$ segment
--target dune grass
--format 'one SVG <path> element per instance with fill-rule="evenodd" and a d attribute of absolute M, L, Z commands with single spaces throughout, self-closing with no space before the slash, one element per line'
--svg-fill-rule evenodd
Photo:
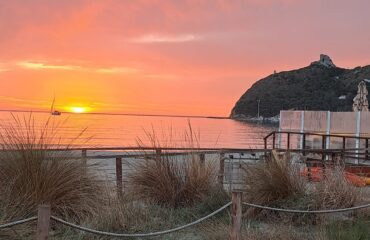
<path fill-rule="evenodd" d="M 333 168 L 326 169 L 323 179 L 319 182 L 314 184 L 314 187 L 311 193 L 313 206 L 316 209 L 332 209 L 341 208 L 352 207 L 364 197 L 362 192 L 360 188 L 354 186 L 346 179 L 344 171 L 341 167 L 335 167 Z"/>
<path fill-rule="evenodd" d="M 316 210 L 346 208 L 361 204 L 365 197 L 360 188 L 354 186 L 347 181 L 343 169 L 339 167 L 326 168 L 320 182 L 311 182 L 300 174 L 300 170 L 305 166 L 302 164 L 292 162 L 288 152 L 281 156 L 274 152 L 271 157 L 254 165 L 249 165 L 245 168 L 246 174 L 246 192 L 243 198 L 249 202 L 261 205 L 277 207 L 288 209 Z M 245 215 L 249 217 L 254 217 L 270 223 L 279 222 L 300 226 L 305 225 L 326 224 L 327 222 L 336 221 L 348 217 L 352 217 L 350 213 L 333 215 L 297 214 L 286 213 L 252 208 L 248 208 Z"/>
<path fill-rule="evenodd" d="M 132 190 L 137 197 L 141 199 L 146 199 L 152 202 L 163 206 L 180 207 L 189 206 L 200 200 L 210 192 L 215 186 L 215 174 L 213 165 L 209 164 L 203 164 L 193 158 L 180 161 L 170 156 L 165 156 L 158 160 L 149 160 L 144 163 L 140 163 L 135 165 L 133 173 L 129 177 L 132 186 Z"/>
<path fill-rule="evenodd" d="M 12 121 L 6 124 L 0 124 L 0 142 L 1 146 L 0 161 L 0 204 L 3 210 L 3 214 L 2 219 L 7 220 L 16 219 L 35 216 L 38 204 L 51 204 L 53 214 L 79 220 L 91 214 L 96 206 L 100 204 L 100 193 L 103 186 L 97 181 L 91 169 L 80 160 L 72 159 L 72 154 L 67 151 L 73 143 L 73 141 L 78 139 L 83 132 L 68 144 L 61 144 L 61 139 L 58 134 L 61 123 L 51 118 L 47 119 L 40 127 L 36 125 L 32 114 L 27 117 L 18 117 L 13 115 Z"/>
<path fill-rule="evenodd" d="M 244 199 L 249 202 L 261 205 L 273 205 L 284 200 L 298 197 L 304 195 L 306 187 L 305 185 L 305 181 L 300 175 L 300 169 L 298 165 L 294 164 L 290 161 L 290 154 L 285 154 L 281 157 L 274 151 L 272 155 L 268 160 L 261 161 L 254 165 L 249 165 L 243 169 L 246 171 L 245 185 L 246 183 L 246 192 L 244 196 Z"/>
<path fill-rule="evenodd" d="M 363 219 L 358 219 L 357 221 L 353 222 L 336 222 L 329 224 L 326 228 L 326 235 L 328 240 L 366 240 L 370 239 L 370 219 L 367 220 Z"/>
<path fill-rule="evenodd" d="M 272 224 L 267 224 L 259 222 L 244 220 L 241 227 L 241 240 L 299 240 L 303 239 L 310 240 L 328 240 L 326 237 L 326 233 L 319 228 L 312 228 L 310 227 L 300 228 L 287 224 L 278 223 Z M 212 221 L 205 224 L 200 227 L 200 235 L 202 236 L 201 240 L 221 240 L 228 239 L 231 225 L 229 219 L 218 219 L 213 221 Z"/>
<path fill-rule="evenodd" d="M 153 203 L 174 208 L 191 206 L 196 202 L 201 200 L 219 186 L 216 183 L 216 172 L 214 162 L 209 161 L 205 162 L 200 161 L 198 155 L 193 152 L 189 153 L 181 157 L 163 154 L 154 158 L 148 156 L 147 161 L 138 163 L 133 165 L 133 171 L 129 176 L 129 180 L 133 194 L 141 199 L 145 199 Z M 145 131 L 146 135 L 146 139 L 138 139 L 138 147 L 145 147 L 145 143 L 149 143 L 151 147 L 158 149 L 165 147 L 175 147 L 173 139 L 175 134 L 170 127 L 170 131 L 164 132 L 160 136 L 154 130 L 150 131 Z M 183 138 L 188 147 L 196 148 L 200 146 L 199 141 L 200 137 L 193 129 L 189 122 L 188 130 L 183 133 Z"/>

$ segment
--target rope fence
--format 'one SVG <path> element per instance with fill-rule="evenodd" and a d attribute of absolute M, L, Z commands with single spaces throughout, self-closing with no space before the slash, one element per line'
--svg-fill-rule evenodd
<path fill-rule="evenodd" d="M 231 201 L 220 208 L 206 216 L 199 219 L 193 222 L 175 228 L 162 231 L 147 233 L 137 233 L 133 234 L 117 233 L 106 232 L 92 229 L 74 224 L 53 216 L 50 217 L 55 221 L 70 227 L 86 232 L 94 234 L 103 236 L 118 237 L 149 237 L 167 234 L 179 231 L 184 229 L 198 224 L 210 218 L 219 213 L 231 205 Z"/>
<path fill-rule="evenodd" d="M 323 214 L 338 213 L 352 211 L 365 208 L 370 207 L 370 203 L 368 204 L 358 206 L 347 208 L 338 209 L 318 210 L 302 210 L 290 209 L 286 209 L 271 207 L 254 204 L 245 202 L 244 202 L 241 204 L 256 208 L 275 211 L 281 212 L 292 213 L 312 214 Z"/>
<path fill-rule="evenodd" d="M 7 228 L 22 224 L 33 221 L 37 220 L 37 217 L 35 216 L 36 217 L 32 217 L 21 220 L 16 221 L 8 223 L 1 225 L 0 224 L 0 229 Z"/>
<path fill-rule="evenodd" d="M 241 233 L 242 209 L 243 205 L 256 208 L 281 212 L 290 213 L 313 214 L 327 214 L 344 212 L 353 211 L 370 207 L 370 203 L 352 207 L 336 209 L 318 210 L 306 210 L 288 209 L 265 206 L 246 202 L 242 202 L 242 192 L 238 191 L 232 191 L 232 201 L 226 204 L 209 214 L 199 219 L 187 224 L 170 229 L 155 232 L 143 233 L 116 233 L 97 230 L 72 223 L 52 215 L 51 216 L 50 205 L 40 205 L 38 211 L 38 216 L 28 218 L 0 225 L 0 229 L 9 228 L 18 225 L 37 220 L 37 233 L 36 240 L 46 239 L 49 235 L 50 220 L 87 233 L 108 237 L 119 237 L 142 238 L 163 235 L 176 232 L 196 225 L 214 216 L 231 206 L 231 217 L 230 240 L 240 239 Z"/>

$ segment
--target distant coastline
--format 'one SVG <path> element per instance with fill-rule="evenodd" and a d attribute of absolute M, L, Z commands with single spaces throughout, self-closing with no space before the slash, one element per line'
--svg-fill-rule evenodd
<path fill-rule="evenodd" d="M 133 116 L 154 117 L 165 117 L 186 118 L 200 118 L 221 119 L 230 119 L 230 117 L 214 116 L 209 116 L 189 115 L 181 115 L 161 114 L 151 114 L 131 113 L 115 113 L 95 112 L 76 113 L 70 112 L 62 112 L 60 113 L 67 114 L 80 114 L 101 115 L 112 115 L 129 116 Z M 0 109 L 0 112 L 14 112 L 35 113 L 45 113 L 50 114 L 50 112 L 49 111 L 35 110 L 6 110 Z"/>
<path fill-rule="evenodd" d="M 337 112 L 352 111 L 353 100 L 357 94 L 359 82 L 364 82 L 365 87 L 367 84 L 367 91 L 370 91 L 370 65 L 348 69 L 337 67 L 333 62 L 329 56 L 321 54 L 320 59 L 303 68 L 288 71 L 274 72 L 270 75 L 256 82 L 239 98 L 231 112 L 230 117 L 236 119 L 245 118 L 255 118 L 261 116 L 265 118 L 275 118 L 280 112 L 280 110 L 300 110 L 323 111 L 333 111 Z"/>
<path fill-rule="evenodd" d="M 280 115 L 278 115 L 274 117 L 248 117 L 242 114 L 241 114 L 234 116 L 230 119 L 232 119 L 243 122 L 256 123 L 271 125 L 274 125 L 279 124 Z"/>

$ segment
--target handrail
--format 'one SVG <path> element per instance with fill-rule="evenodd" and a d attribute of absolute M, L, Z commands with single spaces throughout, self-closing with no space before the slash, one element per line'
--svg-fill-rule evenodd
<path fill-rule="evenodd" d="M 208 148 L 196 147 L 192 148 L 188 147 L 182 148 L 176 147 L 170 148 L 172 147 L 72 147 L 66 148 L 60 147 L 62 148 L 56 148 L 36 149 L 32 149 L 36 151 L 38 150 L 53 151 L 93 151 L 91 150 L 98 151 L 133 151 L 137 150 L 144 151 L 153 151 L 157 150 L 168 151 L 196 151 L 201 152 L 199 151 L 205 152 L 203 151 L 225 152 L 238 152 L 261 151 L 266 151 L 262 148 Z M 10 151 L 12 150 L 6 149 L 1 149 L 0 147 L 0 152 L 3 151 Z"/>
<path fill-rule="evenodd" d="M 314 132 L 306 132 L 288 131 L 272 131 L 267 135 L 263 138 L 265 139 L 269 138 L 271 135 L 279 133 L 291 134 L 304 135 L 322 136 L 329 137 L 336 137 L 341 138 L 346 137 L 344 138 L 362 139 L 370 139 L 370 137 L 358 136 L 349 135 L 331 134 L 326 134 Z"/>
<path fill-rule="evenodd" d="M 36 151 L 96 151 L 154 151 L 159 150 L 164 151 L 185 151 L 191 153 L 210 153 L 208 154 L 217 153 L 237 153 L 260 152 L 266 152 L 272 149 L 254 148 L 173 148 L 163 147 L 165 148 L 160 147 L 156 148 L 152 147 L 84 147 L 80 148 L 78 147 L 76 148 L 57 148 L 35 149 L 32 150 Z M 344 149 L 346 152 L 355 151 L 359 151 L 364 150 L 362 151 L 370 150 L 367 148 L 353 148 L 339 149 L 290 149 L 289 151 L 293 152 L 298 151 L 320 152 L 324 151 L 329 152 L 343 152 Z M 11 150 L 9 149 L 1 149 L 0 147 L 0 152 L 5 151 L 18 151 L 18 149 Z M 282 151 L 286 151 L 286 149 L 281 148 L 277 148 L 273 150 Z M 173 152 L 174 155 L 177 152 Z M 131 156 L 128 153 L 127 156 Z M 161 153 L 164 154 L 169 154 L 167 153 Z"/>

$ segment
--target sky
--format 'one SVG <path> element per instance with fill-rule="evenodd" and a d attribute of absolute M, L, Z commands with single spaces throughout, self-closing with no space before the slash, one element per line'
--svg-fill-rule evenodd
<path fill-rule="evenodd" d="M 370 4 L 368 0 L 173 0 L 23 0 L 0 0 L 0 109 L 37 110 L 49 110 L 55 96 L 55 109 L 62 111 L 80 111 L 121 113 L 228 116 L 236 101 L 256 81 L 274 72 L 304 67 L 319 58 L 320 53 L 328 54 L 337 66 L 348 68 L 370 64 L 370 19 L 368 15 Z"/>

